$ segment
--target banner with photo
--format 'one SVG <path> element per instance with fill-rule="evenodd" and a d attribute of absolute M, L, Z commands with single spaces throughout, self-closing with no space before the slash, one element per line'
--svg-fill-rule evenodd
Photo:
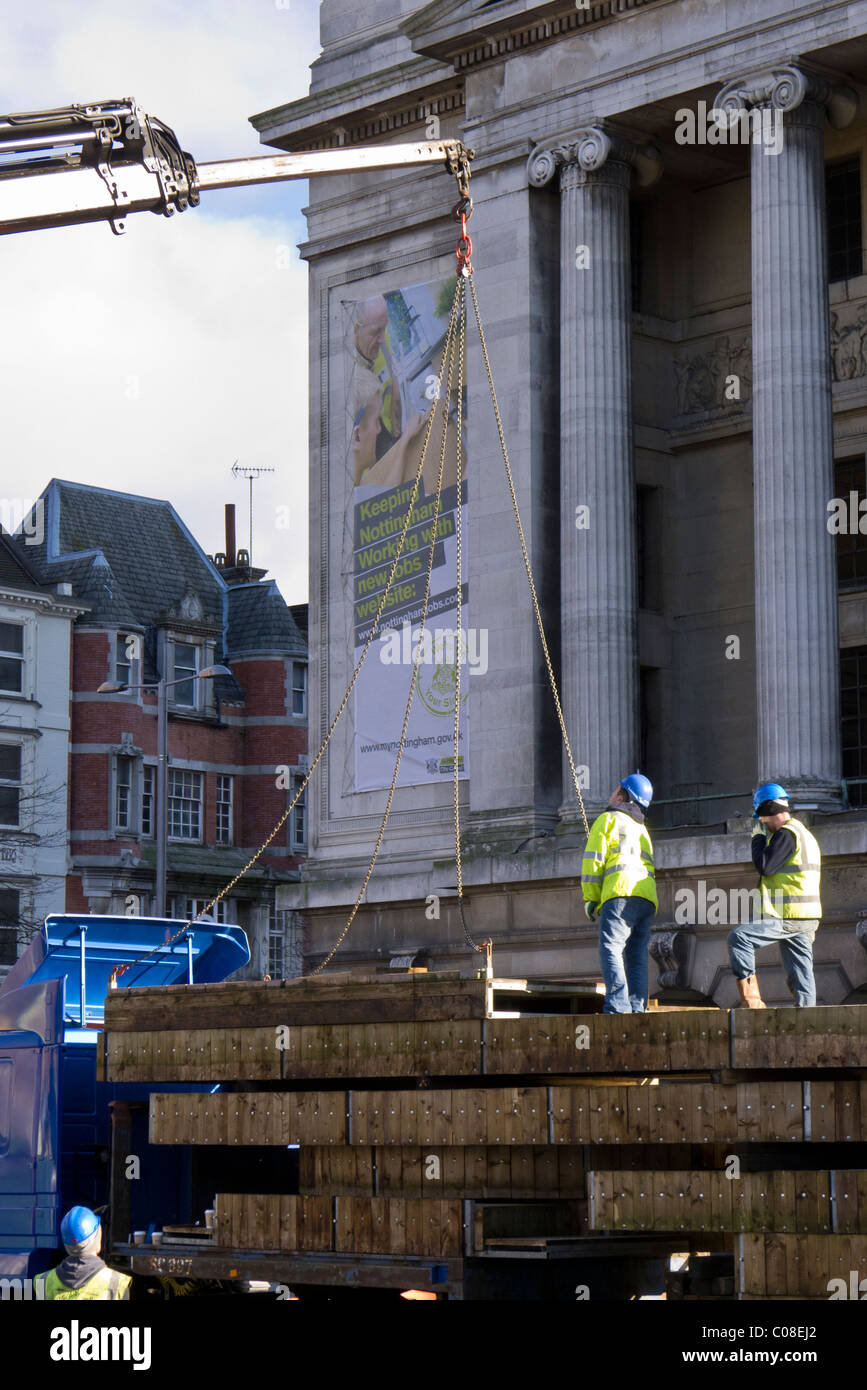
<path fill-rule="evenodd" d="M 466 581 L 462 585 L 461 633 L 456 632 L 456 507 L 461 505 L 462 576 L 467 573 L 466 459 L 463 439 L 457 437 L 457 389 L 450 392 L 446 456 L 424 642 L 418 647 L 441 449 L 443 411 L 437 408 L 421 480 L 396 576 L 377 633 L 355 686 L 355 791 L 387 789 L 391 782 L 416 651 L 419 657 L 419 671 L 397 785 L 430 784 L 453 778 L 454 691 L 459 680 L 462 703 L 458 775 L 468 776 L 466 705 L 470 661 Z M 411 497 L 429 415 L 436 405 L 436 392 L 455 284 L 455 277 L 346 303 L 348 463 L 352 473 L 353 615 L 355 661 L 368 637 L 392 566 Z"/>

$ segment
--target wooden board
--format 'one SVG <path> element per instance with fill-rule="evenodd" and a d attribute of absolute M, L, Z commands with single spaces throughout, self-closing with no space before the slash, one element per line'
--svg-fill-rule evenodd
<path fill-rule="evenodd" d="M 861 1228 L 859 1222 L 859 1172 L 850 1170 L 836 1170 L 834 1174 L 832 1210 L 833 1231 L 837 1234 L 849 1234 L 859 1232 Z"/>
<path fill-rule="evenodd" d="M 809 1097 L 811 1134 L 814 1141 L 856 1141 L 861 1132 L 861 1082 L 847 1079 L 807 1083 L 780 1080 L 746 1081 L 721 1085 L 664 1079 L 660 1085 L 590 1085 L 581 1081 L 549 1088 L 485 1086 L 454 1090 L 427 1088 L 387 1091 L 352 1090 L 352 1143 L 361 1146 L 545 1145 L 550 1132 L 556 1144 L 605 1146 L 701 1146 L 802 1141 L 805 1133 L 805 1097 Z M 214 1096 L 155 1093 L 151 1099 L 151 1143 L 340 1145 L 347 1142 L 347 1091 L 221 1092 Z"/>
<path fill-rule="evenodd" d="M 333 1249 L 334 1235 L 332 1225 L 332 1201 L 331 1197 L 313 1196 L 299 1196 L 296 1200 L 298 1249 L 304 1251 L 325 1251 Z"/>
<path fill-rule="evenodd" d="M 867 1066 L 867 1033 L 864 1028 L 865 1005 L 821 1005 L 810 1009 L 780 1008 L 761 1010 L 735 1010 L 732 1015 L 732 1042 L 731 1065 L 736 1068 L 823 1068 Z"/>
<path fill-rule="evenodd" d="M 360 979 L 347 976 L 285 981 L 237 981 L 214 985 L 186 985 L 113 991 L 105 1001 L 105 1025 L 108 1032 L 160 1032 L 171 1029 L 245 1028 L 253 1016 L 259 1026 L 288 1027 L 333 1023 L 421 1020 L 450 1020 L 485 1017 L 486 985 L 485 979 L 463 979 L 453 973 Z"/>
<path fill-rule="evenodd" d="M 830 1231 L 830 1175 L 826 1170 L 816 1173 L 778 1171 L 742 1174 L 740 1178 L 729 1179 L 724 1171 L 631 1170 L 593 1172 L 593 1230 L 632 1229 L 662 1231 L 725 1231 L 793 1236 L 804 1233 L 823 1235 Z M 850 1204 L 846 1212 L 851 1231 L 867 1235 L 867 1221 L 860 1205 Z M 842 1176 L 852 1188 L 851 1174 L 834 1174 L 836 1184 Z"/>
<path fill-rule="evenodd" d="M 854 1290 L 856 1297 L 863 1298 L 863 1292 L 858 1291 L 860 1282 L 867 1274 L 867 1236 L 823 1235 L 746 1235 L 740 1238 L 736 1262 L 736 1287 L 740 1296 L 748 1298 L 812 1298 L 816 1299 L 851 1298 Z"/>

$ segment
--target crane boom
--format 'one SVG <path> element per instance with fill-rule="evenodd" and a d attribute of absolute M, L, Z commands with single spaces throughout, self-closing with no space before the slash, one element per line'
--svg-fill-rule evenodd
<path fill-rule="evenodd" d="M 167 216 L 198 204 L 200 192 L 366 169 L 384 169 L 438 162 L 455 175 L 466 174 L 472 153 L 458 141 L 432 141 L 373 147 L 349 147 L 293 154 L 280 154 L 198 163 L 180 145 L 172 129 L 145 113 L 131 98 L 0 117 L 0 235 L 106 220 L 117 234 L 125 230 L 125 216 L 146 210 Z"/>

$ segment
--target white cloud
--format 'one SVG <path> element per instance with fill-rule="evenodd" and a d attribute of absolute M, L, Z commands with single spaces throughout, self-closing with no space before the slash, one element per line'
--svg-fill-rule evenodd
<path fill-rule="evenodd" d="M 134 96 L 147 110 L 174 128 L 185 148 L 200 160 L 257 152 L 259 138 L 247 121 L 250 115 L 306 94 L 309 80 L 308 65 L 318 54 L 318 7 L 309 0 L 294 0 L 286 9 L 269 0 L 152 0 L 140 6 L 118 4 L 116 0 L 88 0 L 87 6 L 71 6 L 68 0 L 37 0 L 17 13 L 4 14 L 0 79 L 4 110 L 29 110 L 80 102 Z"/>
<path fill-rule="evenodd" d="M 33 497 L 54 476 L 171 500 L 206 550 L 222 549 L 224 502 L 236 501 L 240 544 L 247 544 L 247 486 L 230 475 L 232 461 L 279 470 L 254 484 L 254 561 L 270 569 L 290 602 L 306 595 L 307 393 L 306 269 L 296 261 L 279 269 L 280 223 L 198 219 L 190 212 L 170 219 L 136 216 L 121 240 L 99 225 L 7 237 L 2 244 L 5 331 L 0 338 L 0 405 L 4 440 L 3 495 Z M 278 529 L 277 505 L 290 506 L 291 530 Z"/>
<path fill-rule="evenodd" d="M 0 239 L 3 331 L 0 337 L 0 409 L 3 421 L 2 493 L 31 498 L 54 476 L 171 500 L 206 551 L 222 549 L 224 502 L 236 501 L 239 544 L 247 544 L 247 485 L 231 476 L 232 461 L 279 470 L 254 484 L 254 561 L 272 572 L 289 602 L 307 593 L 307 271 L 293 254 L 288 268 L 279 268 L 277 250 L 303 239 L 295 186 L 285 185 L 245 204 L 235 195 L 210 194 L 201 208 L 167 219 L 144 215 L 131 217 L 123 239 L 99 225 L 18 235 Z M 3 19 L 0 107 L 8 112 L 130 95 L 176 130 L 182 144 L 200 160 L 264 152 L 246 118 L 254 112 L 306 95 L 307 65 L 318 52 L 316 6 L 296 0 L 285 10 L 271 0 L 158 0 L 136 9 L 101 0 L 74 9 L 66 0 L 43 0 Z M 292 529 L 278 529 L 278 506 L 289 506 Z"/>

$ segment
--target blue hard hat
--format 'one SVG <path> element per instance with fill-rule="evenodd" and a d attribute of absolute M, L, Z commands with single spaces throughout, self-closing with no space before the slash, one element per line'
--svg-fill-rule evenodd
<path fill-rule="evenodd" d="M 65 1247 L 78 1246 L 87 1242 L 96 1232 L 100 1226 L 100 1221 L 95 1212 L 85 1206 L 75 1206 L 68 1211 L 61 1224 L 61 1240 Z"/>
<path fill-rule="evenodd" d="M 653 786 L 649 779 L 639 772 L 631 773 L 618 784 L 624 789 L 632 800 L 645 810 L 649 807 L 653 797 Z"/>
<path fill-rule="evenodd" d="M 760 785 L 756 790 L 753 797 L 753 810 L 756 815 L 760 806 L 767 801 L 788 801 L 788 793 L 784 787 L 777 783 L 769 782 Z"/>

